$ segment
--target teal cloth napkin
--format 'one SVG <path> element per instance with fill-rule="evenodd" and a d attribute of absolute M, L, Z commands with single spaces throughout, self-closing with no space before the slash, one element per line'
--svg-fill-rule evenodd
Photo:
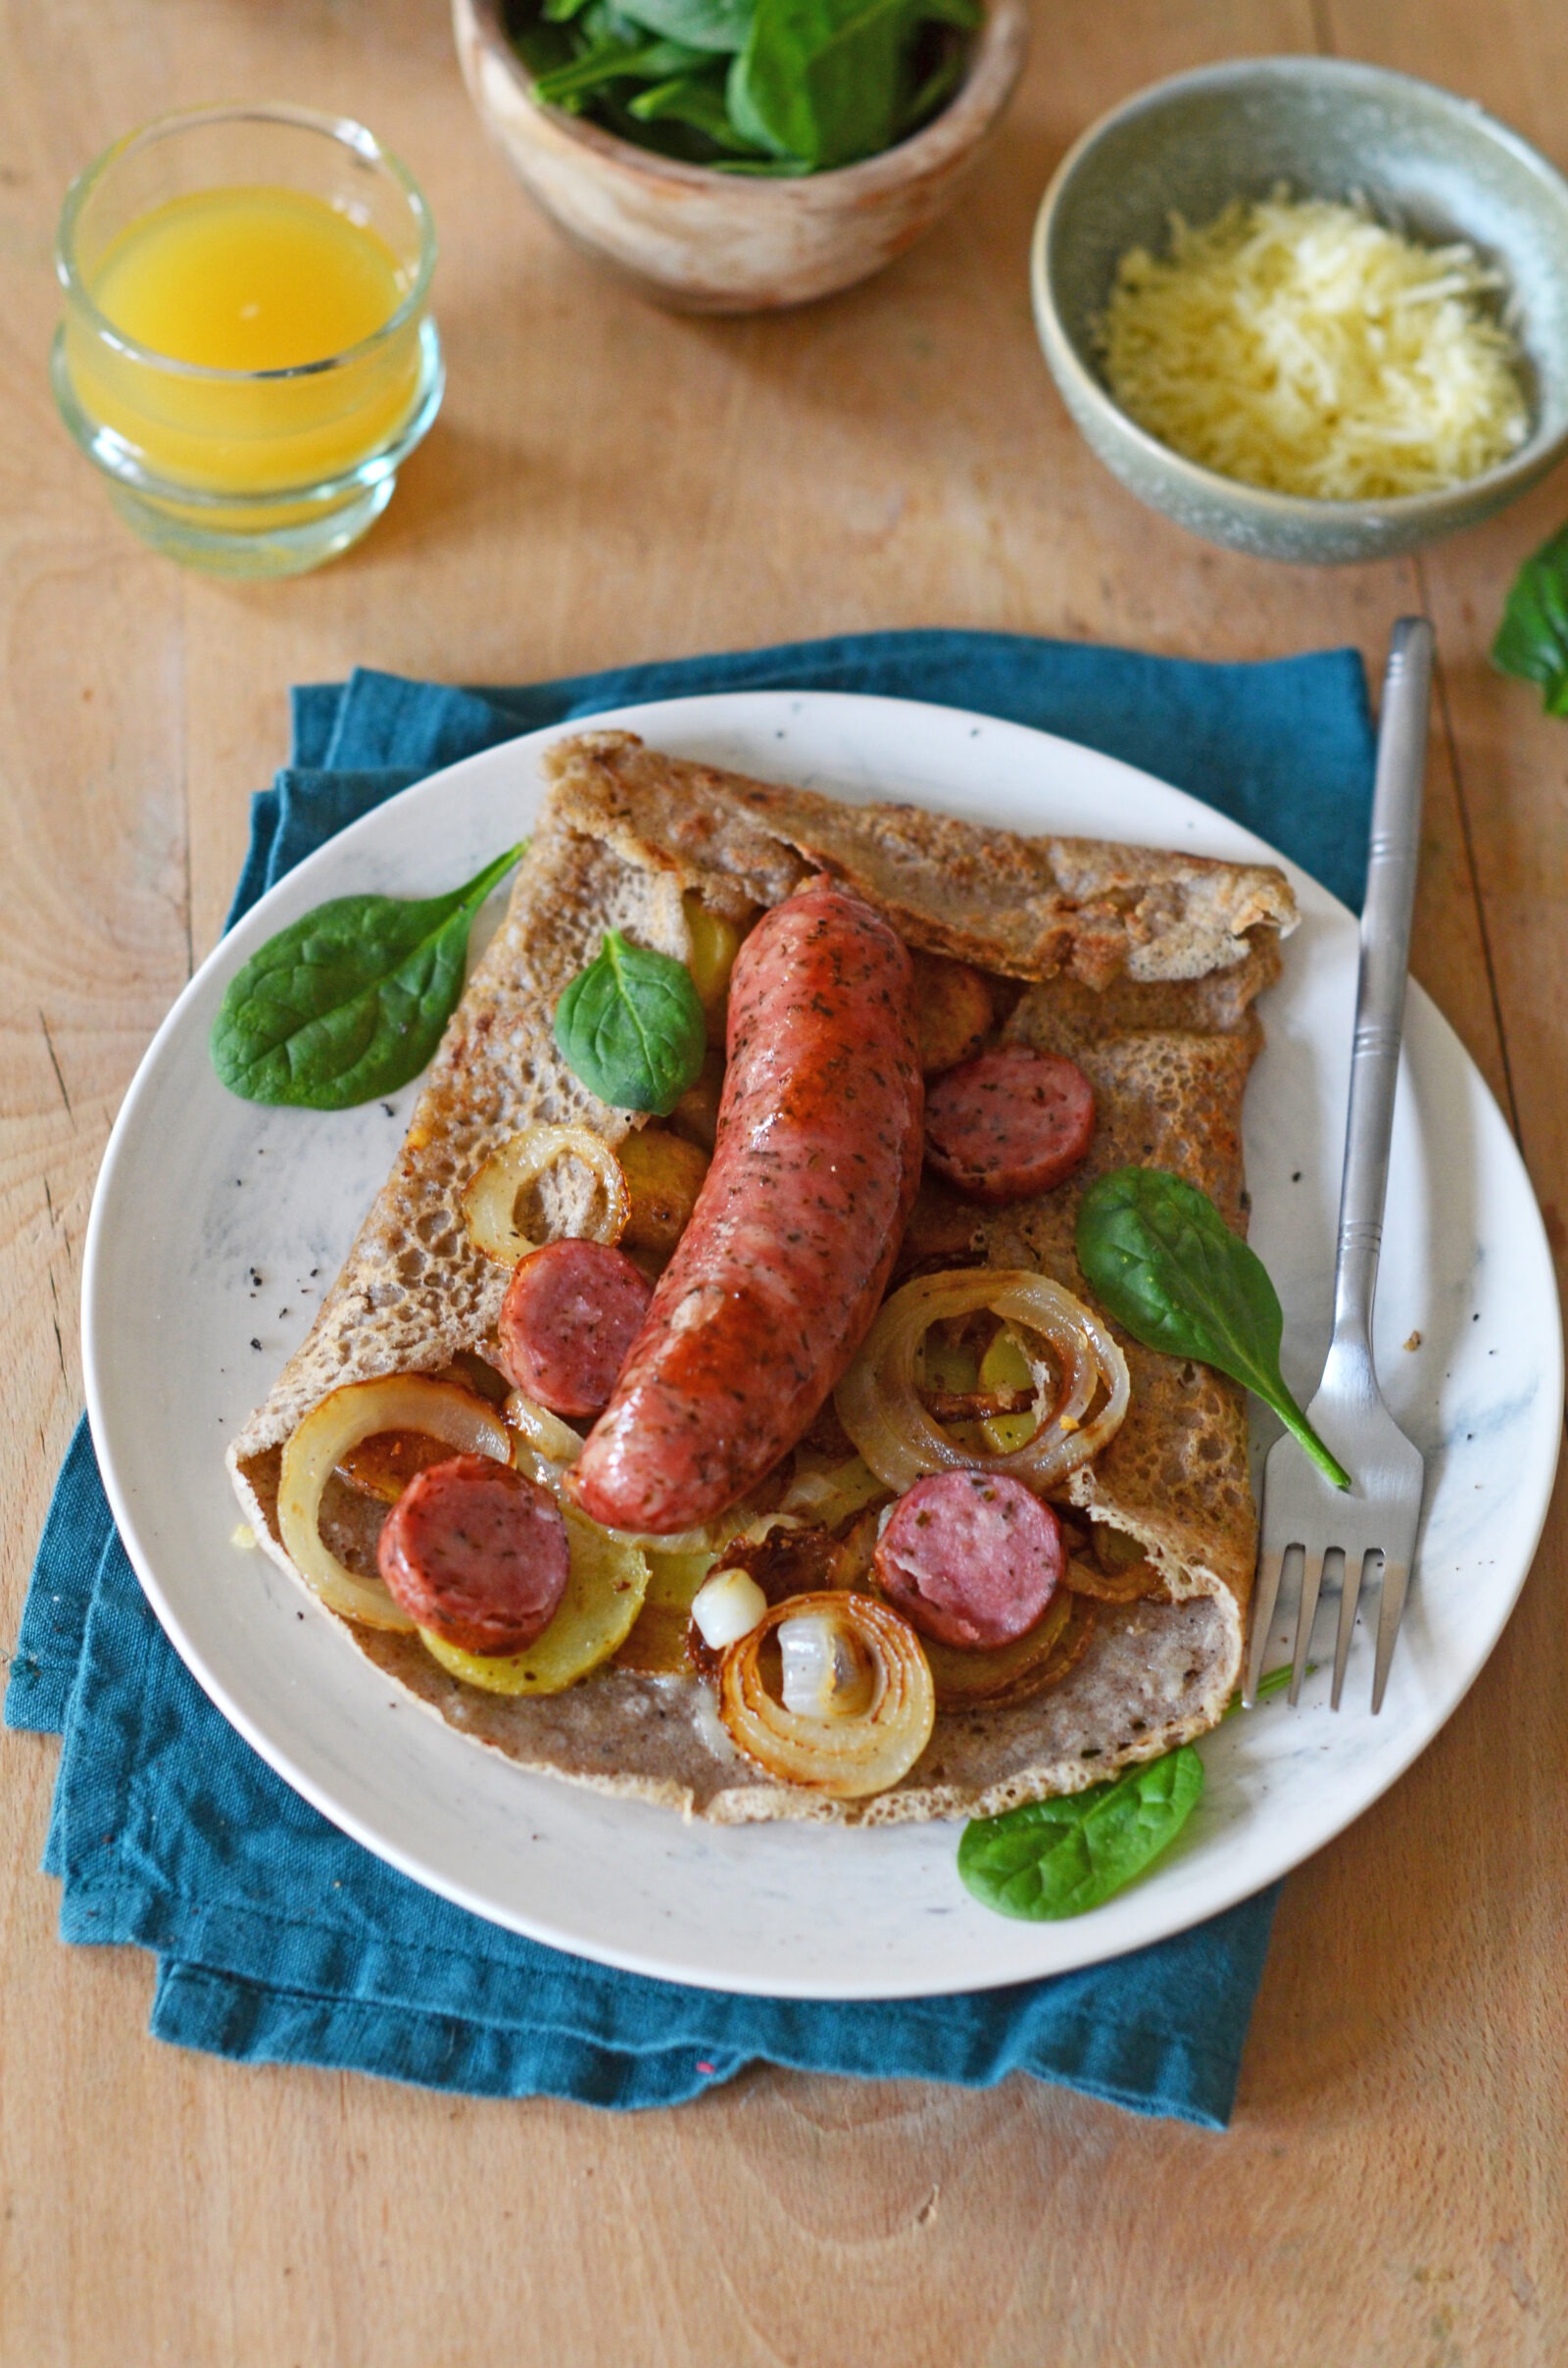
<path fill-rule="evenodd" d="M 66 1455 L 38 1552 L 6 1693 L 6 1723 L 64 1737 L 44 1867 L 62 1881 L 61 1935 L 70 1942 L 138 1944 L 157 1952 L 154 2034 L 234 2058 L 350 2068 L 483 2096 L 552 2095 L 615 2108 L 679 2103 L 760 2060 L 806 2070 L 988 2085 L 1019 2069 L 1138 2110 L 1225 2126 L 1277 1894 L 1271 1890 L 1194 1930 L 1116 1961 L 1033 1984 L 917 2001 L 822 2003 L 739 1998 L 614 1972 L 511 1935 L 445 1902 L 351 1843 L 279 1780 L 226 1724 L 186 1673 L 148 1609 L 111 1519 L 84 1422 Z M 1346 650 L 1252 666 L 1208 666 L 1011 636 L 933 631 L 863 636 L 631 668 L 523 689 L 466 692 L 369 672 L 295 692 L 293 761 L 253 803 L 252 840 L 230 919 L 334 831 L 424 773 L 522 731 L 630 702 L 721 688 L 834 688 L 938 700 L 1047 728 L 1146 766 L 1266 835 L 1352 904 L 1359 901 L 1373 768 L 1372 731 L 1360 660 Z"/>

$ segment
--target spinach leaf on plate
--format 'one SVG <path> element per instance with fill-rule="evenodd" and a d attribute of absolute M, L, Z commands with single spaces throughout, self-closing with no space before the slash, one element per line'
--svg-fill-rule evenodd
<path fill-rule="evenodd" d="M 607 932 L 600 956 L 571 980 L 558 1002 L 554 1035 L 563 1057 L 578 1078 L 611 1107 L 667 1114 L 702 1070 L 707 1041 L 705 1013 L 690 972 L 670 956 L 629 944 L 617 930 Z"/>
<path fill-rule="evenodd" d="M 966 1825 L 956 1853 L 960 1880 L 982 1904 L 1002 1914 L 1028 1920 L 1058 1920 L 1098 1908 L 1145 1871 L 1173 1842 L 1201 1797 L 1204 1765 L 1196 1751 L 1185 1745 L 1159 1758 L 1125 1769 L 1114 1778 L 1076 1795 L 1030 1803 Z"/>
<path fill-rule="evenodd" d="M 1540 684 L 1546 713 L 1568 715 L 1568 529 L 1565 525 L 1523 564 L 1508 594 L 1502 618 L 1492 648 L 1493 662 L 1504 672 Z"/>
<path fill-rule="evenodd" d="M 1279 1695 L 1289 1686 L 1293 1672 L 1290 1664 L 1285 1664 L 1263 1674 L 1256 1685 L 1255 1702 L 1257 1706 Z M 1221 1715 L 1222 1721 L 1240 1712 L 1246 1707 L 1242 1692 L 1239 1687 L 1234 1693 Z M 1304 1675 L 1315 1675 L 1318 1664 L 1309 1660 L 1305 1665 Z"/>
<path fill-rule="evenodd" d="M 1083 1196 L 1077 1219 L 1076 1250 L 1083 1274 L 1111 1316 L 1139 1341 L 1171 1357 L 1204 1361 L 1236 1379 L 1274 1408 L 1313 1462 L 1339 1487 L 1348 1489 L 1350 1478 L 1309 1425 L 1282 1378 L 1279 1357 L 1284 1320 L 1278 1297 L 1260 1258 L 1228 1227 L 1209 1196 L 1169 1171 L 1129 1165 L 1098 1179 Z"/>
<path fill-rule="evenodd" d="M 211 1056 L 221 1082 L 238 1096 L 261 1103 L 336 1110 L 396 1091 L 427 1064 L 463 988 L 471 921 L 484 900 L 525 850 L 512 847 L 463 886 L 432 899 L 411 900 L 370 894 L 336 899 L 319 906 L 270 938 L 228 983 L 211 1036 Z"/>

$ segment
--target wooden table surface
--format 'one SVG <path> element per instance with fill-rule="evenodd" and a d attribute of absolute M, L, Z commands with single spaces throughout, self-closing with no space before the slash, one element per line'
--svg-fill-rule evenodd
<path fill-rule="evenodd" d="M 1142 82 L 1227 54 L 1324 49 L 1406 68 L 1477 97 L 1568 166 L 1568 10 L 1537 0 L 1040 0 L 1032 70 L 998 143 L 954 218 L 876 283 L 799 316 L 729 323 L 665 318 L 599 279 L 543 226 L 475 130 L 439 0 L 17 0 L 0 15 L 0 1295 L 11 1372 L 0 1449 L 1 1639 L 9 1650 L 54 1467 L 82 1403 L 76 1316 L 83 1225 L 108 1125 L 155 1025 L 216 935 L 245 841 L 247 799 L 284 753 L 287 686 L 360 664 L 459 680 L 520 680 L 637 659 L 858 628 L 946 623 L 1043 632 L 1236 660 L 1354 641 L 1375 664 L 1397 612 L 1430 614 L 1442 655 L 1416 964 L 1515 1123 L 1558 1246 L 1568 1183 L 1568 728 L 1489 668 L 1485 651 L 1513 567 L 1568 511 L 1563 472 L 1506 517 L 1419 560 L 1315 573 L 1222 555 L 1147 514 L 1086 454 L 1054 396 L 1031 333 L 1024 259 L 1038 194 L 1076 131 Z M 1228 2136 L 1147 2122 L 1016 2078 L 986 2096 L 758 2072 L 689 2108 L 621 2119 L 561 2104 L 462 2101 L 359 2077 L 229 2067 L 149 2040 L 150 1960 L 58 1945 L 55 1886 L 37 1871 L 58 1747 L 32 1735 L 4 1738 L 0 1857 L 0 2361 L 8 2368 L 246 2362 L 246 2368 L 447 2368 L 503 2358 L 524 2368 L 1102 2368 L 1560 2362 L 1567 2355 L 1564 1966 L 1568 1959 L 1563 1522 L 1554 1516 L 1517 1615 L 1450 1726 L 1394 1793 L 1288 1883 Z M 237 589 L 182 574 L 130 540 L 54 419 L 46 382 L 53 223 L 67 177 L 116 133 L 166 108 L 224 96 L 283 96 L 363 116 L 415 165 L 444 239 L 436 301 L 451 362 L 446 413 L 370 539 L 347 560 L 296 584 Z"/>

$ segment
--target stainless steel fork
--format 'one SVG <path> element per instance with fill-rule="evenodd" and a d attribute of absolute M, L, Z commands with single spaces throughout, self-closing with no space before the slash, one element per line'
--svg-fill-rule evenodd
<path fill-rule="evenodd" d="M 1337 1254 L 1333 1337 L 1318 1391 L 1307 1409 L 1308 1421 L 1353 1479 L 1347 1493 L 1318 1471 L 1289 1433 L 1274 1445 L 1265 1463 L 1262 1531 L 1244 1700 L 1253 1702 L 1286 1562 L 1299 1553 L 1302 1572 L 1289 1699 L 1298 1702 L 1327 1561 L 1344 1560 L 1331 1704 L 1338 1710 L 1366 1563 L 1380 1558 L 1383 1570 L 1371 1707 L 1379 1712 L 1407 1592 L 1424 1480 L 1423 1456 L 1398 1429 L 1382 1402 L 1372 1357 L 1371 1322 L 1385 1204 L 1418 857 L 1433 644 L 1431 626 L 1422 618 L 1402 618 L 1395 627 L 1384 684 L 1364 908 Z"/>

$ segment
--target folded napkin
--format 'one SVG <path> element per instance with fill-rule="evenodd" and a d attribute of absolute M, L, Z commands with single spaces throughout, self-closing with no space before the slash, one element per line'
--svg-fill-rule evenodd
<path fill-rule="evenodd" d="M 509 1934 L 440 1899 L 353 1844 L 283 1784 L 227 1725 L 186 1673 L 147 1607 L 112 1522 L 84 1422 L 67 1454 L 38 1552 L 5 1699 L 6 1723 L 64 1736 L 44 1868 L 62 1880 L 62 1937 L 81 1943 L 137 1943 L 158 1952 L 154 2034 L 237 2059 L 340 2066 L 489 2097 L 547 2094 L 617 2108 L 679 2103 L 760 2060 L 805 2070 L 987 2085 L 1020 2069 L 1144 2112 L 1224 2127 L 1274 1908 L 1273 1890 L 1159 1946 L 1071 1975 L 959 1997 L 908 2001 L 823 2003 L 739 1998 L 612 1971 Z M 931 631 L 861 636 L 638 667 L 517 690 L 464 692 L 370 672 L 294 693 L 294 760 L 254 802 L 251 843 L 231 918 L 330 834 L 417 777 L 519 732 L 635 701 L 718 689 L 833 688 L 943 701 L 1049 729 L 1143 766 L 1259 830 L 1352 904 L 1359 900 L 1374 758 L 1360 659 L 1344 650 L 1255 666 L 1208 666 L 1011 636 Z"/>

